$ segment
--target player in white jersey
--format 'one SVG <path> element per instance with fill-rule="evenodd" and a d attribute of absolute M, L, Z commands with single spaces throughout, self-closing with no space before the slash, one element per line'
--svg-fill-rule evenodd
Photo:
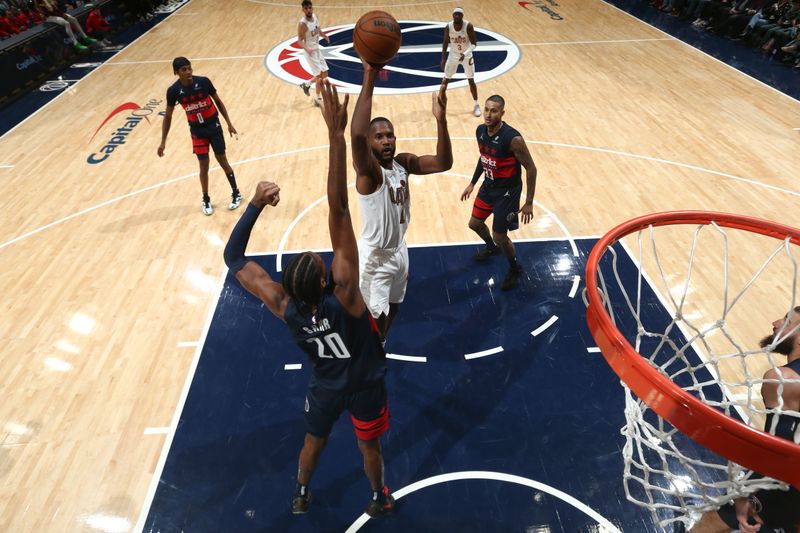
<path fill-rule="evenodd" d="M 313 76 L 309 82 L 299 84 L 307 97 L 312 83 L 315 85 L 316 95 L 314 101 L 315 105 L 319 106 L 321 102 L 320 92 L 322 83 L 327 77 L 328 67 L 319 46 L 320 36 L 330 43 L 329 37 L 321 29 L 318 18 L 313 12 L 313 6 L 311 0 L 303 0 L 301 5 L 304 15 L 300 20 L 298 26 L 298 42 L 303 49 Z"/>
<path fill-rule="evenodd" d="M 476 37 L 473 25 L 468 21 L 464 19 L 464 10 L 457 6 L 452 13 L 453 20 L 445 26 L 444 37 L 442 51 L 441 67 L 444 72 L 444 85 L 445 89 L 461 64 L 469 84 L 471 94 L 474 101 L 473 114 L 478 118 L 481 114 L 481 107 L 478 102 L 477 88 L 474 79 L 475 70 L 473 52 L 477 45 Z M 449 44 L 450 49 L 446 61 L 445 56 Z"/>
<path fill-rule="evenodd" d="M 410 218 L 409 174 L 423 175 L 447 171 L 452 167 L 453 157 L 446 119 L 446 99 L 444 87 L 433 95 L 432 111 L 437 123 L 438 136 L 436 154 L 420 156 L 409 153 L 395 154 L 396 139 L 392 123 L 384 116 L 371 119 L 372 99 L 376 75 L 381 68 L 371 66 L 362 60 L 364 76 L 360 94 L 354 109 L 351 130 L 351 147 L 357 176 L 356 187 L 360 205 L 363 228 L 359 244 L 360 274 L 360 285 L 363 297 L 371 313 L 376 319 L 380 332 L 384 339 L 405 295 L 408 277 L 408 253 L 404 237 Z"/>

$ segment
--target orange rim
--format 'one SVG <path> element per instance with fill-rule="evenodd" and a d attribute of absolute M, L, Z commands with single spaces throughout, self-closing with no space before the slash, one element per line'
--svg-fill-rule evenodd
<path fill-rule="evenodd" d="M 641 216 L 618 225 L 601 238 L 591 251 L 587 264 L 585 276 L 588 301 L 587 322 L 593 336 L 609 365 L 637 396 L 662 418 L 698 443 L 714 452 L 761 474 L 782 480 L 800 489 L 800 445 L 764 432 L 728 416 L 685 391 L 661 374 L 639 354 L 615 326 L 604 307 L 598 290 L 597 273 L 599 262 L 607 248 L 625 236 L 651 226 L 662 226 L 684 224 L 706 225 L 713 222 L 720 226 L 752 232 L 782 240 L 788 236 L 793 244 L 800 245 L 800 230 L 760 219 L 732 214 L 701 211 L 672 211 Z"/>

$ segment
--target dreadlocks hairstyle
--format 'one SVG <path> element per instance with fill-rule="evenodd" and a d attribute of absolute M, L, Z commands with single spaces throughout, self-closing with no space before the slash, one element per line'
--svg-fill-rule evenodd
<path fill-rule="evenodd" d="M 311 252 L 303 252 L 295 257 L 286 268 L 282 277 L 282 285 L 286 293 L 292 298 L 302 303 L 307 306 L 310 306 L 318 303 L 322 296 L 323 289 L 320 283 L 322 273 Z"/>

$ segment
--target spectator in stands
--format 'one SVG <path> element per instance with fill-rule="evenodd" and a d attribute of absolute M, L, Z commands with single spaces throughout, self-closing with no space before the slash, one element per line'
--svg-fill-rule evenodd
<path fill-rule="evenodd" d="M 12 13 L 13 8 L 9 7 L 8 11 L 0 12 L 0 29 L 6 37 L 19 33 L 28 27 L 20 27 L 16 21 Z"/>
<path fill-rule="evenodd" d="M 86 34 L 97 40 L 103 45 L 108 46 L 112 43 L 106 39 L 111 26 L 103 16 L 99 8 L 95 8 L 90 11 L 85 23 Z"/>
<path fill-rule="evenodd" d="M 72 42 L 75 49 L 80 52 L 85 52 L 88 50 L 87 45 L 95 44 L 96 40 L 87 36 L 76 19 L 62 10 L 51 0 L 33 0 L 35 6 L 44 19 L 44 21 L 62 26 Z M 76 32 L 80 36 L 80 40 L 75 36 Z"/>

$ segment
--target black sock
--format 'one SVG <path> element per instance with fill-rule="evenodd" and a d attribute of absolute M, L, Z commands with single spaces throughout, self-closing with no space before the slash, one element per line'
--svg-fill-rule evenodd
<path fill-rule="evenodd" d="M 203 202 L 208 203 L 210 203 L 210 197 L 207 192 L 203 192 Z"/>
<path fill-rule="evenodd" d="M 518 269 L 519 267 L 516 256 L 511 257 L 513 258 L 508 259 L 509 264 L 511 269 Z"/>
<path fill-rule="evenodd" d="M 237 185 L 234 173 L 232 170 L 230 173 L 226 173 L 226 176 L 231 187 L 234 193 L 237 193 L 238 191 Z"/>
<path fill-rule="evenodd" d="M 493 241 L 491 237 L 485 237 L 483 239 L 486 244 L 487 248 L 493 249 L 497 248 L 497 244 Z"/>
<path fill-rule="evenodd" d="M 308 492 L 308 489 L 307 485 L 300 485 L 302 484 L 297 483 L 296 488 L 296 495 L 301 496 L 307 496 Z"/>
<path fill-rule="evenodd" d="M 372 494 L 372 500 L 375 501 L 382 503 L 385 501 L 385 496 L 383 488 L 382 488 L 378 491 L 373 491 Z"/>

